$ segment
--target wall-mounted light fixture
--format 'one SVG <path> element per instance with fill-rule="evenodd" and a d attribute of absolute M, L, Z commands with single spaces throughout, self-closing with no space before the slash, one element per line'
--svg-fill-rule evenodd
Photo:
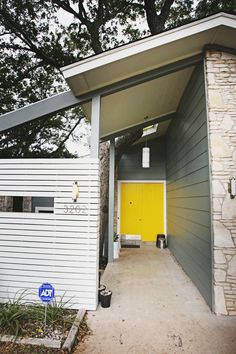
<path fill-rule="evenodd" d="M 145 147 L 142 148 L 142 168 L 150 168 L 150 149 L 151 148 L 147 147 L 147 128 L 144 128 L 143 131 L 143 135 L 145 138 Z M 144 117 L 144 118 L 145 122 L 148 118 L 148 116 Z"/>
<path fill-rule="evenodd" d="M 235 198 L 236 194 L 236 179 L 235 177 L 231 177 L 229 180 L 229 186 L 228 190 L 230 194 L 230 198 L 233 199 Z"/>
<path fill-rule="evenodd" d="M 79 197 L 79 188 L 78 183 L 76 180 L 73 184 L 72 189 L 72 198 L 73 202 L 76 202 L 78 197 Z"/>

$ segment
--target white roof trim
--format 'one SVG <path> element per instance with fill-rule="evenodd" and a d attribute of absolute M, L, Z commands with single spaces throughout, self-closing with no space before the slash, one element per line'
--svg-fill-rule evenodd
<path fill-rule="evenodd" d="M 88 58 L 83 60 L 61 68 L 63 74 L 66 79 L 74 76 L 122 59 L 166 44 L 202 32 L 222 25 L 236 28 L 236 16 L 228 14 L 222 12 L 206 18 L 196 21 L 174 29 L 152 36 L 143 39 L 111 50 Z"/>

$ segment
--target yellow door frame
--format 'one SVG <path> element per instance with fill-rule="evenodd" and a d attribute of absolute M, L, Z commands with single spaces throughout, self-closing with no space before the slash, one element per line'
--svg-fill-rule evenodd
<path fill-rule="evenodd" d="M 166 236 L 167 238 L 167 215 L 166 204 L 167 206 L 166 199 L 166 180 L 118 180 L 118 187 L 117 210 L 117 232 L 119 235 L 120 231 L 120 223 L 121 195 L 121 184 L 124 183 L 148 183 L 161 183 L 163 184 L 164 192 L 164 199 L 163 197 L 164 204 L 163 209 L 164 207 L 164 233 Z"/>

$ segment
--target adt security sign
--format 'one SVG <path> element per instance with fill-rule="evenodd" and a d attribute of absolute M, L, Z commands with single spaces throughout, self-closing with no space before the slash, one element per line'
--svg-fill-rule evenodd
<path fill-rule="evenodd" d="M 48 303 L 55 297 L 55 293 L 54 289 L 52 285 L 48 283 L 44 283 L 39 287 L 38 291 L 38 295 L 42 302 L 47 303 Z"/>

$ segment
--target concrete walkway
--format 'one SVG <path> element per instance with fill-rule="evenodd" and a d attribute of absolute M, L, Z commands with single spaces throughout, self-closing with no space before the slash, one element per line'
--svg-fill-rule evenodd
<path fill-rule="evenodd" d="M 107 267 L 101 282 L 113 291 L 111 308 L 106 309 L 99 307 L 96 312 L 88 312 L 88 323 L 92 331 L 92 335 L 88 336 L 85 341 L 78 346 L 75 353 L 98 354 L 155 354 L 176 354 L 180 353 L 195 354 L 236 354 L 236 317 L 218 317 L 212 314 L 196 288 L 190 280 L 176 263 L 168 250 L 159 250 L 153 245 L 142 245 L 140 249 L 122 249 L 121 258 Z"/>

